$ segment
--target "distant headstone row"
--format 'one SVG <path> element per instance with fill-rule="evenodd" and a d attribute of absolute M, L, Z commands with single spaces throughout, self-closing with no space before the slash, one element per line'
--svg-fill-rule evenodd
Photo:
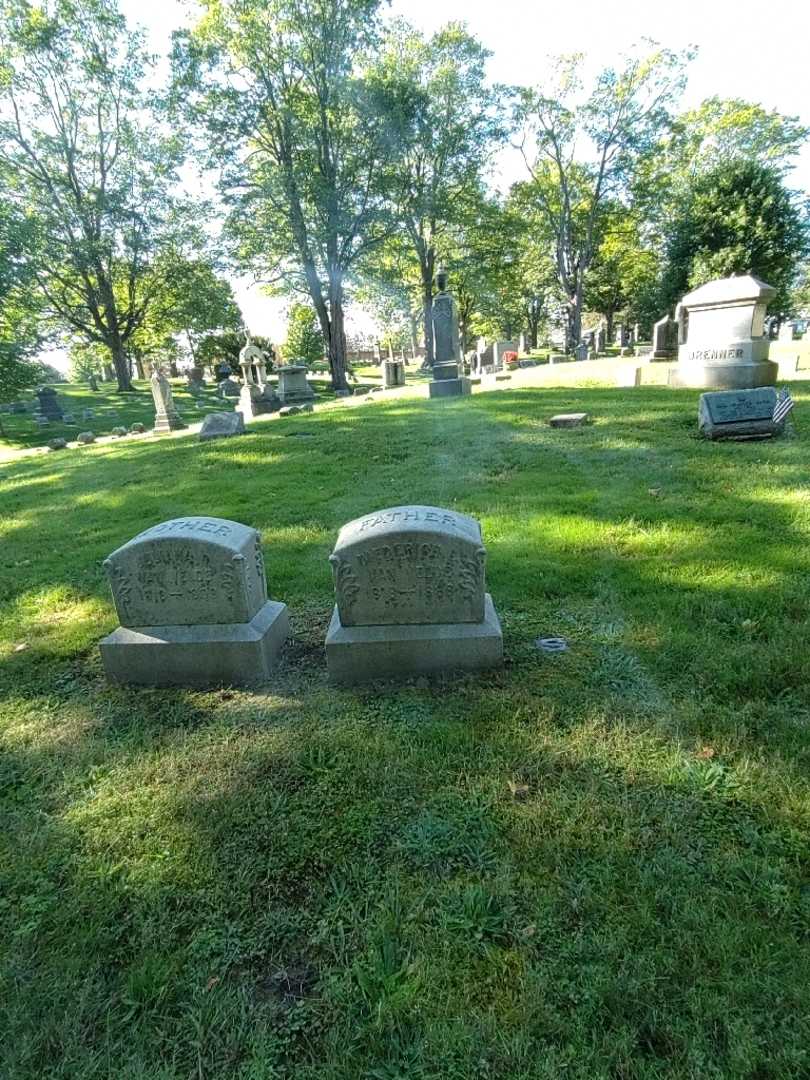
<path fill-rule="evenodd" d="M 326 660 L 331 681 L 340 684 L 360 683 L 379 678 L 402 678 L 436 672 L 480 669 L 500 665 L 503 650 L 500 623 L 485 586 L 485 550 L 478 521 L 465 515 L 432 506 L 402 506 L 381 510 L 348 523 L 340 532 L 330 560 L 337 599 L 326 641 Z M 191 517 L 171 520 L 150 528 L 117 550 L 104 562 L 120 626 L 99 645 L 109 681 L 154 686 L 250 685 L 266 680 L 290 631 L 286 606 L 268 598 L 261 544 L 256 529 L 221 518 Z"/>

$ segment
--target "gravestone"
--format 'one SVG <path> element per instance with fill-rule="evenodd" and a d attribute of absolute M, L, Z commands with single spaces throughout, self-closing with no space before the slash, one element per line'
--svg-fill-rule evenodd
<path fill-rule="evenodd" d="M 588 357 L 588 346 L 584 343 L 580 343 L 574 350 L 575 359 L 579 361 L 585 361 Z"/>
<path fill-rule="evenodd" d="M 154 427 L 155 433 L 163 433 L 175 430 L 185 429 L 186 425 L 182 420 L 175 408 L 170 383 L 162 373 L 158 364 L 153 364 L 150 383 L 156 411 Z"/>
<path fill-rule="evenodd" d="M 205 418 L 198 435 L 198 441 L 208 441 L 220 438 L 232 437 L 245 434 L 244 415 L 240 412 L 219 412 L 209 413 Z"/>
<path fill-rule="evenodd" d="M 623 323 L 618 323 L 615 332 L 615 345 L 621 348 L 625 345 L 625 339 L 626 335 L 625 331 L 625 327 Z"/>
<path fill-rule="evenodd" d="M 235 408 L 247 420 L 251 420 L 254 416 L 268 414 L 278 409 L 280 402 L 278 397 L 267 379 L 266 368 L 267 359 L 263 351 L 251 343 L 250 335 L 246 334 L 246 345 L 240 351 L 239 360 L 243 381 L 239 395 L 239 403 Z"/>
<path fill-rule="evenodd" d="M 111 430 L 111 435 L 118 438 L 124 437 L 128 434 L 128 430 L 126 426 L 120 425 L 116 425 Z"/>
<path fill-rule="evenodd" d="M 396 360 L 388 359 L 382 364 L 383 386 L 385 389 L 389 389 L 405 385 L 405 367 L 404 360 Z"/>
<path fill-rule="evenodd" d="M 653 360 L 671 360 L 676 356 L 678 345 L 678 325 L 668 314 L 655 323 L 653 329 Z"/>
<path fill-rule="evenodd" d="M 778 337 L 778 341 L 783 341 L 792 342 L 797 336 L 797 327 L 799 324 L 797 320 L 791 320 L 784 321 L 779 330 Z"/>
<path fill-rule="evenodd" d="M 600 354 L 604 353 L 606 348 L 607 335 L 606 328 L 602 324 L 598 329 L 596 335 L 596 352 Z"/>
<path fill-rule="evenodd" d="M 313 401 L 315 395 L 313 390 L 306 378 L 307 370 L 306 364 L 289 364 L 278 368 L 278 397 L 283 405 L 288 405 L 303 402 Z"/>
<path fill-rule="evenodd" d="M 485 552 L 479 523 L 471 517 L 441 508 L 415 505 L 387 508 L 350 522 L 341 529 L 330 561 L 336 590 L 336 603 L 326 640 L 327 664 L 331 681 L 348 685 L 378 678 L 403 678 L 447 670 L 478 670 L 502 663 L 502 632 L 490 595 L 485 590 Z"/>
<path fill-rule="evenodd" d="M 525 334 L 526 333 L 520 332 L 517 353 L 522 356 L 527 353 Z"/>
<path fill-rule="evenodd" d="M 130 427 L 130 433 L 135 434 L 145 433 L 145 425 L 140 422 L 134 422 Z"/>
<path fill-rule="evenodd" d="M 91 431 L 85 431 L 78 434 L 76 438 L 77 443 L 84 445 L 90 445 L 96 441 L 96 435 Z"/>
<path fill-rule="evenodd" d="M 512 340 L 509 341 L 497 341 L 493 343 L 492 349 L 493 357 L 492 356 L 493 367 L 496 372 L 504 369 L 504 361 L 503 357 L 506 352 L 516 352 L 519 344 Z"/>
<path fill-rule="evenodd" d="M 775 289 L 750 274 L 711 281 L 683 297 L 680 307 L 678 366 L 675 376 L 676 385 L 714 389 L 744 389 L 774 385 L 779 366 L 768 358 L 770 342 L 764 332 L 765 313 L 768 302 L 775 294 Z"/>
<path fill-rule="evenodd" d="M 63 438 L 57 437 L 50 440 L 47 445 L 50 451 L 55 451 L 67 448 L 67 441 Z"/>
<path fill-rule="evenodd" d="M 713 440 L 727 439 L 764 438 L 779 434 L 784 430 L 784 420 L 774 424 L 773 413 L 777 403 L 777 392 L 772 386 L 752 389 L 703 393 L 699 401 L 698 424 L 701 435 Z"/>
<path fill-rule="evenodd" d="M 264 681 L 270 673 L 289 630 L 286 605 L 268 599 L 259 532 L 243 524 L 219 518 L 196 516 L 167 521 L 148 529 L 112 553 L 104 564 L 121 626 L 99 644 L 107 677 L 111 682 L 158 686 L 247 685 Z"/>
<path fill-rule="evenodd" d="M 241 391 L 240 384 L 229 376 L 226 376 L 218 382 L 217 394 L 224 400 L 229 399 L 239 399 Z"/>
<path fill-rule="evenodd" d="M 471 393 L 472 385 L 469 379 L 459 373 L 459 361 L 460 353 L 457 312 L 454 298 L 447 290 L 448 274 L 442 266 L 437 274 L 438 295 L 433 299 L 432 316 L 434 343 L 434 362 L 429 390 L 429 397 L 465 396 Z"/>
<path fill-rule="evenodd" d="M 52 387 L 42 387 L 36 391 L 39 412 L 49 420 L 59 421 L 63 421 L 63 411 L 56 392 Z"/>
<path fill-rule="evenodd" d="M 196 395 L 204 392 L 206 385 L 204 375 L 204 369 L 195 365 L 187 371 L 187 387 L 190 393 Z"/>
<path fill-rule="evenodd" d="M 589 419 L 589 414 L 582 412 L 577 413 L 559 414 L 552 417 L 549 421 L 550 426 L 554 428 L 567 428 L 581 426 L 587 423 Z"/>

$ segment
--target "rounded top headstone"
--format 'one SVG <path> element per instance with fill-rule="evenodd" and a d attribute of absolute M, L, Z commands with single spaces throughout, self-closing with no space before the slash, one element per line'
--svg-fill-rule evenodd
<path fill-rule="evenodd" d="M 439 507 L 414 505 L 382 509 L 350 522 L 341 529 L 331 559 L 339 615 L 342 626 L 417 625 L 482 622 L 484 617 L 485 555 L 480 525 L 473 517 Z"/>
<path fill-rule="evenodd" d="M 249 622 L 268 599 L 259 534 L 254 528 L 229 520 L 214 517 L 192 516 L 169 520 L 149 528 L 112 553 L 104 563 L 121 625 L 131 627 L 186 625 L 214 625 Z"/>

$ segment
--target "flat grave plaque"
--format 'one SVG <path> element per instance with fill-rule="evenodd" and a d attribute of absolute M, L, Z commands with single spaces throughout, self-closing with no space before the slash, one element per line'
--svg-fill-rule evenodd
<path fill-rule="evenodd" d="M 711 419 L 715 424 L 741 422 L 755 420 L 771 420 L 776 403 L 776 391 L 772 388 L 761 388 L 747 391 L 733 391 L 709 393 L 703 395 L 707 405 Z"/>

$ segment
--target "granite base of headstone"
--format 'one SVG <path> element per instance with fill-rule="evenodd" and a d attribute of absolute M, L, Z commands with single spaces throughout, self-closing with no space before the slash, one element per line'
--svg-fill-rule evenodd
<path fill-rule="evenodd" d="M 238 402 L 235 406 L 235 410 L 248 422 L 256 416 L 269 414 L 278 410 L 281 404 L 280 400 L 269 383 L 262 386 L 252 382 L 245 382 L 241 388 Z"/>
<path fill-rule="evenodd" d="M 416 505 L 379 510 L 342 527 L 331 560 L 337 600 L 326 639 L 326 654 L 330 681 L 346 686 L 378 679 L 401 679 L 448 671 L 473 671 L 500 665 L 503 655 L 502 631 L 492 600 L 485 588 L 485 552 L 479 523 L 471 517 L 441 508 Z"/>
<path fill-rule="evenodd" d="M 198 435 L 198 442 L 209 441 L 216 439 L 233 437 L 245 434 L 245 426 L 244 417 L 241 412 L 217 412 L 206 415 Z"/>
<path fill-rule="evenodd" d="M 101 656 L 109 682 L 153 686 L 186 686 L 249 685 L 264 682 L 276 664 L 279 651 L 290 631 L 286 605 L 268 599 L 260 538 L 256 529 L 221 518 L 189 517 L 164 522 L 145 531 L 115 551 L 104 563 L 121 626 L 100 643 Z"/>
<path fill-rule="evenodd" d="M 316 395 L 306 377 L 307 371 L 306 365 L 300 365 L 284 365 L 278 369 L 278 384 L 277 393 L 282 405 L 286 405 L 312 401 Z"/>
<path fill-rule="evenodd" d="M 784 429 L 784 420 L 776 423 L 772 420 L 777 401 L 777 392 L 772 386 L 753 389 L 734 391 L 718 391 L 701 394 L 699 401 L 698 425 L 701 435 L 711 440 L 734 439 L 762 439 L 781 434 Z"/>

